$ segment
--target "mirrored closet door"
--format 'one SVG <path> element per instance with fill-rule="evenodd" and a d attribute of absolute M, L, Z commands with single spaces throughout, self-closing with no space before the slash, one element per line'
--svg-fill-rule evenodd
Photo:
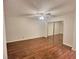
<path fill-rule="evenodd" d="M 55 22 L 48 22 L 47 27 L 48 25 L 47 30 L 47 39 L 48 39 L 50 44 L 57 45 L 62 45 L 63 43 L 63 24 L 64 26 L 63 21 L 57 21 Z"/>

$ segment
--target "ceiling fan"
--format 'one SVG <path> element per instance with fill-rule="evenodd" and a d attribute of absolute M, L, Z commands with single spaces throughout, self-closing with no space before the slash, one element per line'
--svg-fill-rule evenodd
<path fill-rule="evenodd" d="M 33 17 L 31 18 L 36 17 L 40 19 L 50 18 L 54 17 L 52 18 L 57 17 L 58 17 L 72 13 L 74 11 L 68 11 L 66 12 L 62 12 L 61 14 L 61 12 L 57 14 L 53 14 L 52 12 L 48 12 L 42 13 L 41 12 L 37 13 L 30 13 L 22 14 L 19 16 L 31 17 L 29 18 Z"/>
<path fill-rule="evenodd" d="M 43 19 L 47 18 L 58 17 L 71 13 L 73 11 L 68 11 L 56 14 L 53 14 L 51 11 L 61 8 L 65 7 L 68 3 L 69 2 L 65 2 L 63 3 L 62 3 L 54 7 L 49 9 L 50 10 L 44 11 L 38 11 L 35 13 L 28 13 L 22 14 L 19 16 L 31 17 L 29 18 L 34 17 L 36 17 L 43 20 Z"/>

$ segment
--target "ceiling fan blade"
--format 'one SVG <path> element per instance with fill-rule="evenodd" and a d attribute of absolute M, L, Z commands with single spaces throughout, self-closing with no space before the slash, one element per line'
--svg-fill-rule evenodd
<path fill-rule="evenodd" d="M 38 12 L 36 13 L 31 13 L 21 14 L 18 16 L 22 16 L 31 17 L 35 17 L 40 16 L 45 14 L 43 13 Z"/>
<path fill-rule="evenodd" d="M 51 17 L 58 17 L 70 14 L 74 12 L 75 11 L 70 11 L 68 12 L 60 13 L 55 15 L 51 15 Z"/>
<path fill-rule="evenodd" d="M 22 14 L 18 16 L 25 17 L 32 17 L 41 16 L 38 14 Z"/>
<path fill-rule="evenodd" d="M 66 1 L 62 2 L 62 3 L 57 5 L 52 8 L 51 8 L 45 12 L 47 12 L 52 11 L 57 9 L 65 7 L 67 5 L 68 5 L 69 2 L 67 1 Z"/>
<path fill-rule="evenodd" d="M 35 14 L 22 14 L 19 16 L 33 16 Z"/>

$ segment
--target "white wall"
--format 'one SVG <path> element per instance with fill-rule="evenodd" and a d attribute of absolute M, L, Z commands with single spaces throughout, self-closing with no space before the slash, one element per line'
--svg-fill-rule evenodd
<path fill-rule="evenodd" d="M 19 41 L 20 40 L 30 39 L 40 37 L 42 37 L 44 33 L 44 27 L 45 27 L 43 23 L 44 22 L 39 21 L 41 20 L 30 19 L 18 17 L 9 17 L 7 18 L 6 19 L 6 26 L 7 38 L 7 42 Z M 25 38 L 26 39 L 24 39 L 24 38 Z"/>
<path fill-rule="evenodd" d="M 70 15 L 67 15 L 64 19 L 64 35 L 63 40 L 64 38 L 63 43 L 69 46 L 73 47 L 73 43 L 74 45 L 73 41 L 77 40 L 73 38 L 74 30 L 75 29 L 74 25 L 74 21 L 76 21 L 74 17 L 75 17 L 74 13 Z"/>

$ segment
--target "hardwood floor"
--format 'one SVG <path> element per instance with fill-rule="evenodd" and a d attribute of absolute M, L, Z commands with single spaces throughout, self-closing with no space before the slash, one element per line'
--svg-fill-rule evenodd
<path fill-rule="evenodd" d="M 63 39 L 62 41 L 62 35 L 55 35 L 54 38 L 54 40 L 52 40 L 53 37 L 52 36 L 48 37 L 48 39 L 43 37 L 41 38 L 36 38 L 34 39 L 21 41 L 9 43 L 7 44 L 8 54 L 8 59 L 76 59 L 75 54 L 76 56 L 76 52 L 74 51 L 73 51 L 62 44 Z"/>

